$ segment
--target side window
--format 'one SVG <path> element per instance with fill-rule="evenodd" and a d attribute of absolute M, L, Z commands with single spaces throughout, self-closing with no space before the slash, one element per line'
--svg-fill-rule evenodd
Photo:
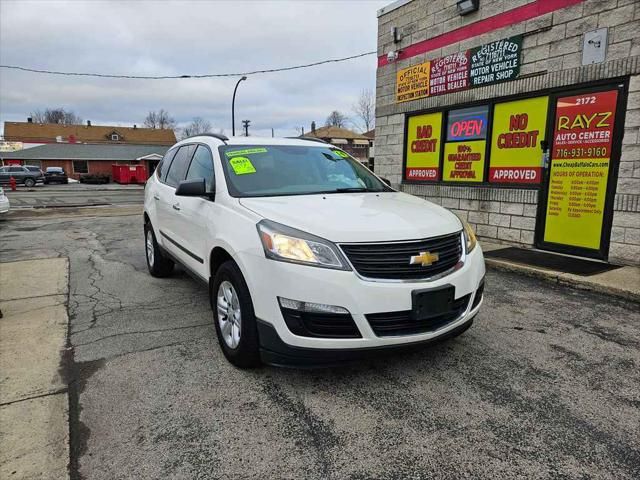
<path fill-rule="evenodd" d="M 166 176 L 165 183 L 170 186 L 177 187 L 178 183 L 184 179 L 187 168 L 189 164 L 189 161 L 195 149 L 195 145 L 185 145 L 180 148 L 176 154 L 170 166 Z"/>
<path fill-rule="evenodd" d="M 160 180 L 164 181 L 167 172 L 171 163 L 171 162 L 177 151 L 177 149 L 173 149 L 168 151 L 167 151 L 164 157 L 158 165 L 156 169 L 157 175 Z"/>
<path fill-rule="evenodd" d="M 20 166 L 16 166 L 18 167 L 9 167 L 9 172 L 12 173 L 22 173 L 24 172 L 24 168 Z"/>
<path fill-rule="evenodd" d="M 213 165 L 213 160 L 210 152 L 208 148 L 201 145 L 197 147 L 197 149 L 189 167 L 186 177 L 187 180 L 200 178 L 204 178 L 207 191 L 211 191 L 212 189 L 214 176 Z"/>

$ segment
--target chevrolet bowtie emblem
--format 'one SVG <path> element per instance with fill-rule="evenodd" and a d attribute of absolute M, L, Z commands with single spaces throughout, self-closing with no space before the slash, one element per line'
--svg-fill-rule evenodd
<path fill-rule="evenodd" d="M 429 266 L 438 261 L 439 259 L 439 253 L 433 253 L 428 252 L 420 252 L 419 255 L 411 256 L 410 261 L 410 265 L 420 264 L 423 266 Z"/>

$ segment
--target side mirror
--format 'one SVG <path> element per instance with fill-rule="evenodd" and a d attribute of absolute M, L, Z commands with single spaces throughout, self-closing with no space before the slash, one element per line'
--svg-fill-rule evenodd
<path fill-rule="evenodd" d="M 183 196 L 198 197 L 207 196 L 206 186 L 204 178 L 198 178 L 196 179 L 188 180 L 184 180 L 179 183 L 175 193 L 178 196 Z"/>
<path fill-rule="evenodd" d="M 386 185 L 391 186 L 391 184 L 390 180 L 384 177 L 379 177 Z"/>

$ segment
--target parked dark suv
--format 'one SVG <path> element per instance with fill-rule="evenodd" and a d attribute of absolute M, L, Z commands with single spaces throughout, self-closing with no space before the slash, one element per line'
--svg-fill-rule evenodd
<path fill-rule="evenodd" d="M 57 183 L 69 183 L 67 175 L 63 168 L 59 167 L 47 167 L 47 168 L 44 174 L 45 175 L 44 184 Z"/>
<path fill-rule="evenodd" d="M 15 178 L 17 184 L 23 184 L 27 187 L 33 187 L 36 183 L 40 183 L 44 182 L 44 175 L 40 167 L 32 166 L 11 165 L 9 166 L 0 167 L 0 184 L 9 184 L 11 177 Z"/>

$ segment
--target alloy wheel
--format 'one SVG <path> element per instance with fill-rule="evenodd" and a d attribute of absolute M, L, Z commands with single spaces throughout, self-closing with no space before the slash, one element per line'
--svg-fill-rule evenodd
<path fill-rule="evenodd" d="M 224 341 L 227 346 L 233 349 L 237 348 L 240 342 L 241 330 L 241 312 L 238 295 L 232 284 L 226 280 L 220 284 L 217 294 L 217 313 L 220 330 Z"/>

